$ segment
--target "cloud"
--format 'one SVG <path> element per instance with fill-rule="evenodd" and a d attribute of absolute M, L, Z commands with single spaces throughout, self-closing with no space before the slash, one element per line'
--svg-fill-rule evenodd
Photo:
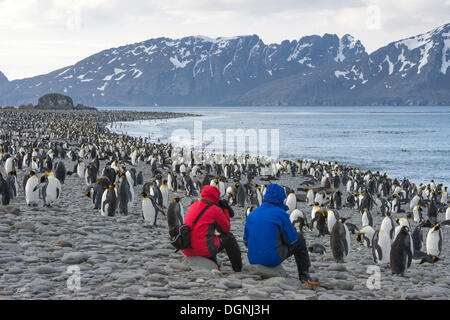
<path fill-rule="evenodd" d="M 0 38 L 9 40 L 0 43 L 0 69 L 11 79 L 48 72 L 79 60 L 104 49 L 163 36 L 177 38 L 193 35 L 203 35 L 211 37 L 257 34 L 267 43 L 280 42 L 285 39 L 291 40 L 314 34 L 335 33 L 341 36 L 348 33 L 359 39 L 368 50 L 372 51 L 393 41 L 427 31 L 448 22 L 450 15 L 450 0 L 436 0 L 432 2 L 425 0 L 323 0 L 308 1 L 290 0 L 265 1 L 257 0 L 198 0 L 194 1 L 180 0 L 75 0 L 0 0 Z M 52 59 L 41 59 L 44 55 Z"/>

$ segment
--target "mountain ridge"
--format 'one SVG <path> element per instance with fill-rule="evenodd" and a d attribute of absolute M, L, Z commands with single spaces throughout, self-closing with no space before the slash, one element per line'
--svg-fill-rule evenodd
<path fill-rule="evenodd" d="M 266 44 L 256 35 L 210 38 L 203 36 L 192 36 L 176 39 L 161 37 L 103 50 L 72 65 L 41 75 L 24 79 L 9 81 L 0 73 L 0 105 L 14 105 L 32 103 L 45 93 L 54 92 L 69 95 L 85 104 L 94 105 L 175 105 L 179 106 L 198 105 L 359 105 L 363 104 L 378 105 L 450 105 L 450 24 L 446 24 L 425 33 L 393 42 L 368 54 L 361 42 L 349 34 L 339 37 L 334 34 L 304 36 L 298 40 L 285 40 L 280 43 Z"/>

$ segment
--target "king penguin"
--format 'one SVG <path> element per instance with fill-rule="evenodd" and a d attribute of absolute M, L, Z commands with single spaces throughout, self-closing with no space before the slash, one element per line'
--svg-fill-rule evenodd
<path fill-rule="evenodd" d="M 371 248 L 372 246 L 373 237 L 375 233 L 375 230 L 369 225 L 367 225 L 362 228 L 361 229 L 356 236 L 356 240 L 366 247 Z"/>
<path fill-rule="evenodd" d="M 178 197 L 177 197 L 172 200 L 172 201 L 169 206 L 167 212 L 167 221 L 169 230 L 173 229 L 175 227 L 182 225 L 184 222 L 184 210 L 182 205 L 180 201 L 182 199 Z"/>
<path fill-rule="evenodd" d="M 66 176 L 66 169 L 64 164 L 62 161 L 58 161 L 55 167 L 55 177 L 59 180 L 61 184 L 64 184 Z"/>
<path fill-rule="evenodd" d="M 362 226 L 373 226 L 373 221 L 372 216 L 369 211 L 368 212 L 366 208 L 363 209 L 362 218 Z"/>
<path fill-rule="evenodd" d="M 399 274 L 403 277 L 405 272 L 410 266 L 412 261 L 413 253 L 413 245 L 409 231 L 409 226 L 402 226 L 400 231 L 398 235 L 395 239 L 392 245 L 390 253 L 390 267 L 392 271 L 392 274 Z"/>
<path fill-rule="evenodd" d="M 387 212 L 385 217 L 383 219 L 381 224 L 380 229 L 383 229 L 389 235 L 390 239 L 393 239 L 394 235 L 395 226 L 394 222 L 392 218 L 392 214 L 391 212 Z"/>
<path fill-rule="evenodd" d="M 296 196 L 294 192 L 295 191 L 290 191 L 290 192 L 286 199 L 286 204 L 289 208 L 288 213 L 292 213 L 295 208 L 296 210 L 297 202 Z"/>
<path fill-rule="evenodd" d="M 335 212 L 331 210 L 327 210 L 327 226 L 330 233 L 334 226 L 334 225 L 339 217 Z"/>
<path fill-rule="evenodd" d="M 168 187 L 167 180 L 163 180 L 163 182 L 160 188 L 159 188 L 161 193 L 162 199 L 162 207 L 164 208 L 168 208 Z"/>
<path fill-rule="evenodd" d="M 441 225 L 439 223 L 435 225 L 428 231 L 428 232 L 426 240 L 426 246 L 427 254 L 430 255 L 435 256 L 439 256 L 441 252 L 442 248 L 442 243 L 443 241 L 441 229 Z"/>
<path fill-rule="evenodd" d="M 334 258 L 337 263 L 344 263 L 344 258 L 349 254 L 350 248 L 350 234 L 345 224 L 345 218 L 339 218 L 334 225 L 331 231 L 330 242 L 332 253 Z"/>
<path fill-rule="evenodd" d="M 382 228 L 379 229 L 381 230 L 377 230 L 374 234 L 372 242 L 372 252 L 373 258 L 375 263 L 381 264 L 385 264 L 389 263 L 390 259 L 391 241 L 390 235 L 387 231 Z"/>
<path fill-rule="evenodd" d="M 104 216 L 114 216 L 117 206 L 117 198 L 115 188 L 111 185 L 109 185 L 104 191 L 102 197 L 101 206 L 100 211 L 101 209 L 101 215 Z"/>
<path fill-rule="evenodd" d="M 305 225 L 306 227 L 308 223 L 306 217 L 306 216 L 302 211 L 298 209 L 294 209 L 291 213 L 290 216 L 290 220 L 294 228 L 297 223 L 299 226 L 299 231 L 302 232 L 303 232 L 303 228 Z"/>
<path fill-rule="evenodd" d="M 314 197 L 315 199 L 314 191 L 312 189 L 308 189 L 308 188 L 304 190 L 307 190 L 306 199 L 306 204 L 310 206 L 313 206 L 314 204 Z"/>
<path fill-rule="evenodd" d="M 160 211 L 164 214 L 156 204 L 156 203 L 155 199 L 151 196 L 150 196 L 145 192 L 141 192 L 142 198 L 142 216 L 145 222 L 151 226 L 156 226 L 157 216 Z"/>
<path fill-rule="evenodd" d="M 34 190 L 39 184 L 39 180 L 34 171 L 31 171 L 29 175 L 27 177 L 25 188 L 25 196 L 26 202 L 28 206 L 34 206 L 38 205 L 39 201 L 39 193 L 38 189 Z"/>

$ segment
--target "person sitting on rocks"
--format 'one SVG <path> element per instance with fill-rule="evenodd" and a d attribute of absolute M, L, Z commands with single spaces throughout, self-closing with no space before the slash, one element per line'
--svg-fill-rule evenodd
<path fill-rule="evenodd" d="M 304 283 L 312 285 L 319 285 L 318 280 L 311 277 L 308 272 L 310 265 L 310 260 L 304 237 L 301 233 L 297 233 L 289 218 L 287 211 L 289 208 L 284 204 L 286 197 L 285 190 L 280 186 L 276 184 L 268 184 L 262 205 L 255 209 L 248 215 L 244 231 L 244 243 L 248 249 L 248 257 L 250 264 L 258 264 L 270 267 L 275 267 L 279 265 L 286 259 L 292 255 L 294 255 L 297 266 L 299 279 Z"/>
<path fill-rule="evenodd" d="M 191 248 L 181 250 L 185 256 L 199 256 L 208 258 L 218 264 L 216 256 L 221 251 L 225 249 L 231 263 L 232 267 L 235 272 L 240 272 L 242 268 L 242 261 L 240 248 L 234 236 L 230 231 L 230 217 L 234 217 L 234 212 L 225 200 L 220 200 L 220 191 L 217 187 L 206 185 L 202 188 L 201 195 L 201 199 L 193 203 L 188 210 L 183 221 L 191 228 L 190 238 L 191 242 Z M 200 214 L 202 214 L 193 227 L 192 224 Z M 217 230 L 220 234 L 219 236 L 215 235 Z"/>

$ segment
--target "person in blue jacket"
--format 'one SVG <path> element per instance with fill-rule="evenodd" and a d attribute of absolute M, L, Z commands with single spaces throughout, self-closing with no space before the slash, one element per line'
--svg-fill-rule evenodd
<path fill-rule="evenodd" d="M 308 272 L 310 265 L 309 255 L 303 235 L 297 232 L 291 222 L 287 212 L 288 208 L 284 203 L 286 198 L 286 194 L 283 188 L 276 184 L 268 184 L 262 205 L 255 209 L 248 215 L 244 231 L 244 243 L 248 249 L 248 257 L 250 264 L 259 264 L 271 267 L 277 266 L 290 256 L 294 255 L 297 266 L 299 278 L 302 282 L 318 284 L 318 280 L 311 277 Z"/>

